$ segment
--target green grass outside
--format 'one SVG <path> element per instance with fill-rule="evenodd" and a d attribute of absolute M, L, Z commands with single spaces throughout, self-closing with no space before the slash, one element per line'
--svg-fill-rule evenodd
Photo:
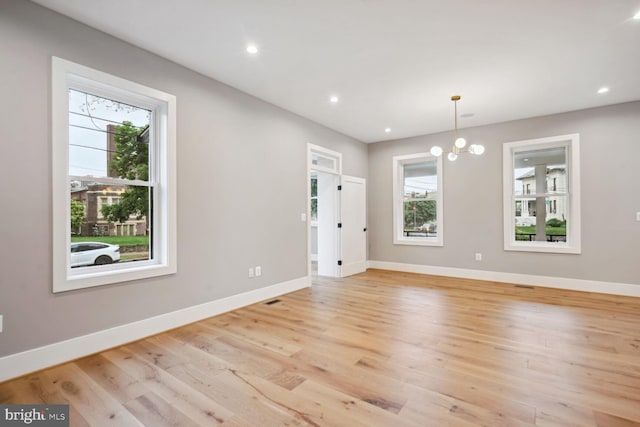
<path fill-rule="evenodd" d="M 149 245 L 149 236 L 71 236 L 71 242 L 85 242 L 89 241 L 94 242 L 100 242 L 109 244 L 113 244 L 122 246 L 133 245 Z"/>
<path fill-rule="evenodd" d="M 536 234 L 536 226 L 516 226 L 516 234 Z M 546 227 L 546 235 L 566 235 L 566 227 Z"/>
<path fill-rule="evenodd" d="M 121 253 L 120 263 L 121 262 L 136 261 L 147 260 L 149 259 L 149 255 L 147 251 L 143 253 Z"/>

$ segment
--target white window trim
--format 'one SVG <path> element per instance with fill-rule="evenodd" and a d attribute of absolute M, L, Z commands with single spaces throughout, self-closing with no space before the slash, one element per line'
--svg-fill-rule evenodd
<path fill-rule="evenodd" d="M 444 246 L 443 188 L 443 156 L 436 157 L 428 153 L 417 153 L 415 154 L 396 156 L 393 157 L 393 243 L 399 245 L 436 246 Z M 437 172 L 438 188 L 436 200 L 437 230 L 437 237 L 410 237 L 404 236 L 404 198 L 403 165 L 422 162 L 436 158 L 437 166 Z"/>
<path fill-rule="evenodd" d="M 580 173 L 579 133 L 504 143 L 503 148 L 503 207 L 504 229 L 504 251 L 520 251 L 554 253 L 577 254 L 581 253 Z M 536 149 L 554 148 L 556 147 L 567 147 L 567 233 L 567 242 L 553 242 L 515 241 L 514 191 L 513 160 L 515 152 Z"/>
<path fill-rule="evenodd" d="M 52 56 L 52 176 L 53 240 L 53 293 L 177 273 L 176 181 L 176 100 L 175 96 L 99 71 Z M 154 249 L 154 260 L 91 267 L 91 271 L 70 268 L 70 198 L 68 168 L 68 91 L 71 85 L 75 88 L 82 87 L 99 95 L 104 92 L 105 85 L 109 86 L 109 95 L 118 94 L 120 100 L 130 99 L 133 105 L 154 109 L 154 127 L 166 130 L 158 135 L 159 141 L 150 153 L 155 171 L 149 181 L 153 183 L 158 196 L 151 239 Z M 145 105 L 144 100 L 153 100 L 152 105 Z M 163 160 L 153 163 L 154 158 Z"/>

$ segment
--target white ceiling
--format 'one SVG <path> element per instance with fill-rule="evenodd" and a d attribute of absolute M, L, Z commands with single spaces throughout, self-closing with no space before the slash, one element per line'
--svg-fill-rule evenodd
<path fill-rule="evenodd" d="M 453 129 L 453 105 L 450 96 L 459 93 L 459 124 L 461 128 L 636 100 L 640 100 L 640 21 L 632 18 L 640 9 L 639 0 L 237 0 L 34 0 L 35 2 L 269 102 L 367 143 Z M 254 57 L 245 51 L 247 43 L 254 43 L 261 49 Z M 605 95 L 595 93 L 602 85 L 611 88 Z M 328 97 L 335 94 L 341 101 L 331 105 Z"/>

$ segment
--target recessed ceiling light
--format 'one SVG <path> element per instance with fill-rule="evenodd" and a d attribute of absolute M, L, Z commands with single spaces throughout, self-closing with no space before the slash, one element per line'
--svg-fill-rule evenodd
<path fill-rule="evenodd" d="M 258 49 L 256 45 L 251 44 L 247 46 L 246 51 L 251 54 L 256 54 L 258 53 Z"/>
<path fill-rule="evenodd" d="M 334 103 L 338 103 L 339 99 L 337 96 L 334 95 L 330 97 L 330 102 L 336 104 Z"/>
<path fill-rule="evenodd" d="M 385 133 L 389 133 L 391 132 L 391 128 L 388 127 L 384 129 Z"/>
<path fill-rule="evenodd" d="M 524 162 L 528 162 L 529 160 L 529 158 L 524 158 L 523 160 Z"/>
<path fill-rule="evenodd" d="M 602 88 L 598 89 L 597 93 L 599 94 L 603 94 L 609 92 L 609 88 L 607 87 L 600 87 Z"/>
<path fill-rule="evenodd" d="M 640 20 L 640 11 L 638 12 L 634 15 L 633 19 L 638 20 Z"/>

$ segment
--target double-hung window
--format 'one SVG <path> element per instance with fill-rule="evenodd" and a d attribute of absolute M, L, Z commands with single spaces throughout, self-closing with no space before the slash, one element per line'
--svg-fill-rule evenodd
<path fill-rule="evenodd" d="M 443 238 L 442 157 L 435 157 L 428 153 L 420 153 L 393 157 L 393 196 L 394 244 L 437 246 L 443 246 Z"/>
<path fill-rule="evenodd" d="M 174 96 L 130 81 L 54 57 L 52 61 L 53 227 L 53 291 L 57 292 L 176 273 L 175 176 L 175 116 L 176 100 Z"/>
<path fill-rule="evenodd" d="M 568 135 L 505 143 L 503 147 L 503 174 L 504 250 L 567 253 L 581 253 L 580 224 L 579 134 Z"/>

